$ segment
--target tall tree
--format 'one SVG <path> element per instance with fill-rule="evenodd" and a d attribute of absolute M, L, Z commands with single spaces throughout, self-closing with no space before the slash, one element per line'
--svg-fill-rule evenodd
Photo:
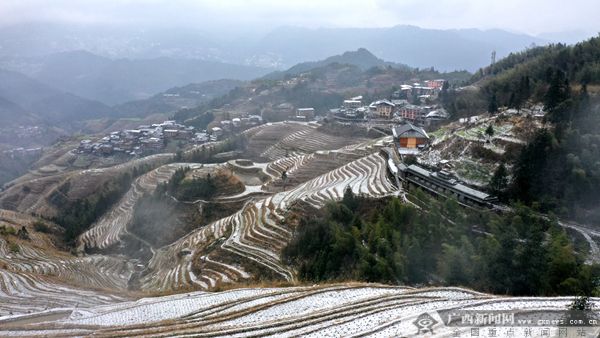
<path fill-rule="evenodd" d="M 488 112 L 491 113 L 496 113 L 498 110 L 498 106 L 497 99 L 495 91 L 490 97 L 489 99 L 488 106 Z"/>
<path fill-rule="evenodd" d="M 552 74 L 549 86 L 544 97 L 544 106 L 548 114 L 548 118 L 551 122 L 558 123 L 567 121 L 570 117 L 569 115 L 572 105 L 567 101 L 571 98 L 569 82 L 564 72 L 555 69 Z"/>
<path fill-rule="evenodd" d="M 508 176 L 508 172 L 504 163 L 501 163 L 496 169 L 490 181 L 489 186 L 492 193 L 502 200 L 504 199 L 509 183 Z"/>
<path fill-rule="evenodd" d="M 494 130 L 493 126 L 491 124 L 489 125 L 488 126 L 485 131 L 485 133 L 490 139 L 493 136 L 495 131 Z"/>

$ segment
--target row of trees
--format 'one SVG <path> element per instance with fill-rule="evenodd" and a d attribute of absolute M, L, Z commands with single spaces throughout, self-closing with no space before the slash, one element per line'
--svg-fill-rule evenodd
<path fill-rule="evenodd" d="M 217 185 L 214 179 L 208 174 L 204 177 L 200 177 L 188 179 L 185 178 L 190 169 L 189 167 L 177 169 L 171 179 L 167 182 L 158 185 L 153 195 L 157 197 L 168 195 L 176 197 L 179 200 L 191 201 L 197 199 L 211 199 L 217 192 Z"/>
<path fill-rule="evenodd" d="M 438 201 L 419 191 L 414 194 L 415 201 L 427 207 L 420 210 L 395 198 L 383 203 L 378 213 L 372 206 L 381 202 L 355 197 L 348 189 L 342 201 L 329 203 L 322 211 L 302 220 L 295 237 L 284 253 L 287 262 L 297 267 L 301 279 L 309 281 L 342 280 L 361 280 L 374 282 L 425 284 L 461 285 L 487 292 L 518 295 L 600 294 L 598 282 L 600 266 L 583 265 L 583 258 L 576 253 L 567 235 L 555 222 L 543 218 L 525 207 L 520 207 L 513 213 L 498 215 L 487 211 L 476 212 L 460 207 L 455 200 Z"/>

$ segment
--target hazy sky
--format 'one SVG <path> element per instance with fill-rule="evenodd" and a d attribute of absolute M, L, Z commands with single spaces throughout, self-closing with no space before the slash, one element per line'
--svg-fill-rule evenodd
<path fill-rule="evenodd" d="M 145 26 L 158 25 L 183 25 L 201 28 L 227 26 L 258 26 L 265 28 L 287 25 L 314 27 L 386 27 L 401 24 L 409 24 L 429 28 L 499 28 L 533 34 L 551 32 L 577 30 L 591 33 L 600 31 L 598 16 L 600 12 L 600 0 L 437 0 L 433 1 L 413 0 L 216 0 L 209 1 L 203 0 L 0 0 L 0 25 L 28 22 L 109 23 L 128 23 Z"/>

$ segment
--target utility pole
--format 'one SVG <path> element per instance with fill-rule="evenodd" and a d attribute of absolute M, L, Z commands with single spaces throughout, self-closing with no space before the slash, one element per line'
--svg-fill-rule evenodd
<path fill-rule="evenodd" d="M 493 50 L 491 56 L 491 66 L 494 66 L 496 61 L 496 52 L 497 51 Z"/>

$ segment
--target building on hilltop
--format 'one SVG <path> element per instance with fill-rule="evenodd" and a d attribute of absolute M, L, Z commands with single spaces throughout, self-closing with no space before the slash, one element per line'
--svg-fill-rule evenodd
<path fill-rule="evenodd" d="M 438 90 L 441 90 L 445 82 L 445 80 L 443 79 L 438 79 L 434 80 L 427 80 L 425 81 L 425 85 L 430 88 Z"/>

